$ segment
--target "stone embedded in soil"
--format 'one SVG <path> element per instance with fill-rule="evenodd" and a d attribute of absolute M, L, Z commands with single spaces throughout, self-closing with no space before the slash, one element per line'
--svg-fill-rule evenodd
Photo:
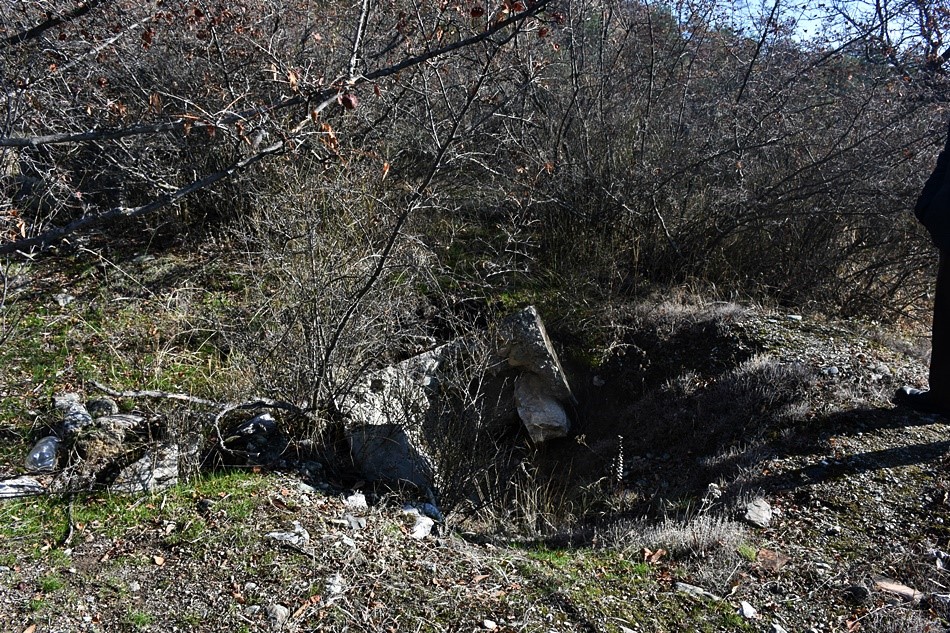
<path fill-rule="evenodd" d="M 683 593 L 697 597 L 706 598 L 714 600 L 722 600 L 719 596 L 715 595 L 700 587 L 690 584 L 682 582 L 676 582 L 675 587 L 678 592 Z"/>
<path fill-rule="evenodd" d="M 743 618 L 750 620 L 754 619 L 758 617 L 758 613 L 752 605 L 746 601 L 740 601 L 740 607 L 739 612 Z"/>
<path fill-rule="evenodd" d="M 758 498 L 746 504 L 746 510 L 744 518 L 751 523 L 759 527 L 765 528 L 769 526 L 773 518 L 774 514 L 770 505 L 764 498 Z"/>
<path fill-rule="evenodd" d="M 290 616 L 290 609 L 280 604 L 270 604 L 266 610 L 268 619 L 276 625 L 281 626 L 286 623 Z"/>
<path fill-rule="evenodd" d="M 299 546 L 307 544 L 310 540 L 310 533 L 301 525 L 299 521 L 293 521 L 293 531 L 278 531 L 270 532 L 264 535 L 266 538 L 280 542 L 285 542 L 290 544 Z"/>
<path fill-rule="evenodd" d="M 368 506 L 365 495 L 363 493 L 357 492 L 347 497 L 344 501 L 345 505 L 351 510 L 364 510 L 368 508 Z"/>
<path fill-rule="evenodd" d="M 110 486 L 110 490 L 117 492 L 136 493 L 152 493 L 170 488 L 178 483 L 179 473 L 179 460 L 180 454 L 177 444 L 171 443 L 165 443 L 147 451 L 143 457 L 121 471 L 115 482 Z"/>
<path fill-rule="evenodd" d="M 843 597 L 850 602 L 857 605 L 863 604 L 869 601 L 871 596 L 870 590 L 862 584 L 855 584 L 846 588 L 843 593 Z"/>

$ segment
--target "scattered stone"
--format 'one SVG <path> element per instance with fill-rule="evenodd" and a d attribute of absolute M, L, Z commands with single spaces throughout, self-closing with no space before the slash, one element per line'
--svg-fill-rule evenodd
<path fill-rule="evenodd" d="M 337 573 L 328 579 L 325 589 L 326 594 L 331 598 L 337 597 L 343 593 L 345 587 L 344 580 L 341 574 Z"/>
<path fill-rule="evenodd" d="M 141 585 L 138 581 L 134 580 L 129 583 L 128 589 L 132 593 L 138 593 L 141 589 Z"/>
<path fill-rule="evenodd" d="M 788 632 L 781 624 L 773 622 L 771 628 L 771 633 L 788 633 Z"/>
<path fill-rule="evenodd" d="M 287 532 L 278 531 L 266 533 L 265 538 L 300 546 L 307 544 L 310 540 L 309 532 L 301 525 L 299 521 L 293 521 L 293 531 Z"/>
<path fill-rule="evenodd" d="M 61 307 L 65 307 L 69 305 L 77 299 L 74 296 L 67 293 L 57 293 L 53 297 L 57 304 Z"/>
<path fill-rule="evenodd" d="M 757 498 L 746 505 L 746 511 L 744 515 L 744 519 L 759 527 L 765 528 L 769 526 L 773 517 L 773 511 L 769 503 L 764 498 Z"/>
<path fill-rule="evenodd" d="M 258 585 L 253 582 L 249 581 L 244 584 L 243 590 L 247 594 L 251 594 L 257 591 Z"/>
<path fill-rule="evenodd" d="M 282 626 L 287 622 L 290 617 L 290 609 L 280 604 L 272 604 L 267 606 L 266 610 L 268 619 L 277 626 Z"/>
<path fill-rule="evenodd" d="M 15 478 L 0 482 L 0 499 L 21 497 L 37 495 L 41 494 L 45 492 L 44 486 L 34 479 L 25 476 Z"/>
<path fill-rule="evenodd" d="M 740 601 L 740 605 L 739 612 L 742 617 L 748 620 L 756 619 L 758 617 L 758 613 L 756 609 L 748 602 L 743 600 L 744 601 Z"/>
<path fill-rule="evenodd" d="M 498 624 L 492 620 L 488 619 L 484 619 L 482 623 L 482 628 L 486 630 L 494 630 L 498 628 Z"/>
<path fill-rule="evenodd" d="M 794 314 L 788 314 L 787 318 L 792 321 L 801 322 L 804 318 L 800 315 Z"/>
<path fill-rule="evenodd" d="M 355 517 L 349 514 L 344 515 L 344 519 L 349 528 L 354 531 L 359 531 L 365 529 L 367 525 L 366 519 L 361 517 Z"/>
<path fill-rule="evenodd" d="M 344 502 L 347 508 L 351 510 L 364 510 L 368 509 L 368 506 L 366 498 L 364 494 L 360 492 L 356 492 L 345 498 Z"/>
<path fill-rule="evenodd" d="M 601 377 L 597 375 L 593 376 L 591 381 L 593 386 L 598 388 L 602 387 L 606 385 L 606 381 Z"/>
<path fill-rule="evenodd" d="M 682 582 L 676 582 L 675 587 L 677 591 L 696 597 L 705 598 L 715 600 L 722 600 L 719 596 L 715 595 L 700 587 L 690 584 Z"/>
<path fill-rule="evenodd" d="M 405 506 L 402 511 L 406 517 L 413 519 L 414 522 L 409 535 L 414 539 L 421 540 L 430 535 L 435 523 L 433 519 L 422 514 L 419 509 L 411 506 Z"/>
<path fill-rule="evenodd" d="M 822 369 L 821 372 L 827 376 L 834 377 L 840 374 L 840 370 L 837 366 L 831 366 Z"/>

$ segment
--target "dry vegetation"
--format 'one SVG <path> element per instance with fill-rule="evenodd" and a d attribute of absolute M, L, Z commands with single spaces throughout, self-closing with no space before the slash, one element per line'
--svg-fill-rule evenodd
<path fill-rule="evenodd" d="M 49 398 L 68 390 L 93 395 L 92 380 L 120 389 L 159 389 L 222 403 L 263 396 L 287 405 L 277 413 L 287 444 L 280 458 L 252 469 L 218 446 L 209 406 L 127 398 L 120 405 L 155 416 L 173 436 L 202 441 L 186 482 L 160 496 L 132 499 L 64 485 L 67 472 L 50 474 L 63 494 L 0 504 L 0 625 L 6 630 L 472 630 L 494 622 L 501 630 L 758 630 L 779 622 L 789 630 L 943 631 L 948 474 L 945 420 L 914 417 L 886 405 L 894 387 L 923 379 L 932 248 L 908 211 L 939 147 L 947 114 L 941 44 L 949 15 L 945 1 L 844 5 L 816 38 L 803 40 L 781 2 L 740 20 L 726 2 L 392 2 L 43 0 L 0 5 L 0 255 L 0 426 L 2 475 L 18 474 L 27 447 L 59 422 Z M 445 379 L 444 435 L 432 444 L 441 475 L 437 499 L 447 516 L 435 537 L 416 542 L 399 507 L 417 493 L 366 484 L 347 458 L 339 398 L 368 373 L 462 336 L 488 339 L 500 316 L 530 303 L 539 306 L 578 394 L 572 436 L 537 448 L 519 428 L 483 429 L 485 349 L 474 342 Z M 761 494 L 781 512 L 771 528 L 741 523 L 742 505 Z M 312 533 L 307 548 L 285 548 L 261 536 L 297 520 Z M 872 584 L 887 575 L 927 594 L 907 605 Z M 376 501 L 355 526 L 340 498 L 356 487 Z M 290 618 L 278 626 L 266 614 L 270 604 L 287 606 Z M 700 586 L 714 597 L 678 592 L 681 582 Z M 756 606 L 756 619 L 738 615 L 742 600 Z"/>

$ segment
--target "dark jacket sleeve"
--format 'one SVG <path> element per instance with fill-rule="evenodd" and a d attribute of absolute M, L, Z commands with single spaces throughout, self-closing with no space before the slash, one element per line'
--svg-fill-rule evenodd
<path fill-rule="evenodd" d="M 927 180 L 919 196 L 914 208 L 915 215 L 928 231 L 935 243 L 942 251 L 950 252 L 950 131 L 944 148 L 938 156 L 937 163 L 933 171 Z"/>

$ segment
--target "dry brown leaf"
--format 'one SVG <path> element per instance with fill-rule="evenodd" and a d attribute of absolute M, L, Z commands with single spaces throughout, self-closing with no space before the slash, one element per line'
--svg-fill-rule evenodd
<path fill-rule="evenodd" d="M 158 566 L 164 566 L 165 562 L 165 558 L 159 555 L 154 555 L 153 558 L 154 563 Z"/>
<path fill-rule="evenodd" d="M 667 554 L 666 550 L 662 548 L 659 548 L 655 551 L 648 548 L 644 548 L 643 551 L 644 562 L 651 564 L 657 564 L 663 556 Z"/>
<path fill-rule="evenodd" d="M 773 572 L 777 572 L 790 561 L 790 557 L 780 552 L 766 549 L 760 549 L 757 554 L 756 559 L 763 569 Z"/>

